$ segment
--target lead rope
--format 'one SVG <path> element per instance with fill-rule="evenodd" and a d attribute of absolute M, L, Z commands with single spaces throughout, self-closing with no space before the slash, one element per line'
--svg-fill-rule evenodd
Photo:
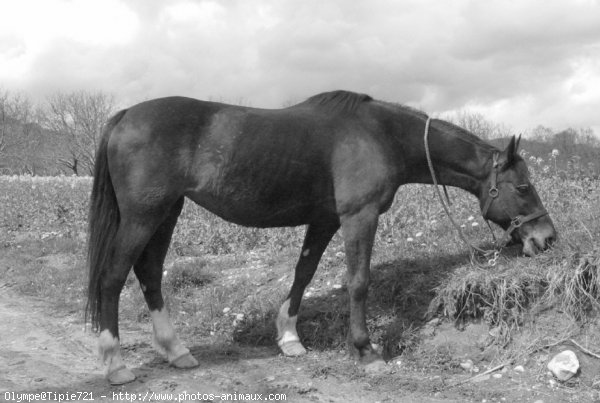
<path fill-rule="evenodd" d="M 458 233 L 463 242 L 470 248 L 471 256 L 471 261 L 481 265 L 474 257 L 476 251 L 486 258 L 488 258 L 487 265 L 491 267 L 495 266 L 500 255 L 500 249 L 486 250 L 473 245 L 464 235 L 460 227 L 455 221 L 448 207 L 444 201 L 440 191 L 439 186 L 431 158 L 428 141 L 429 128 L 431 119 L 432 118 L 428 117 L 425 125 L 424 142 L 427 160 L 436 193 L 441 204 L 450 221 Z"/>

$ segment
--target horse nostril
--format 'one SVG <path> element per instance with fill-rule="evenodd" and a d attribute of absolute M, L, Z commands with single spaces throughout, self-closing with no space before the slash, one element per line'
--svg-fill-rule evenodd
<path fill-rule="evenodd" d="M 552 246 L 556 241 L 556 236 L 550 236 L 546 238 L 545 243 L 545 248 L 548 248 Z"/>

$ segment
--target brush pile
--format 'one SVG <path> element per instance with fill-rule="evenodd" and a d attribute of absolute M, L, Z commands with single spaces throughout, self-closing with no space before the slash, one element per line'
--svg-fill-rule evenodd
<path fill-rule="evenodd" d="M 441 284 L 435 290 L 436 294 L 429 307 L 430 314 L 440 314 L 459 321 L 482 318 L 492 327 L 504 329 L 499 333 L 508 338 L 512 329 L 517 328 L 532 315 L 542 310 L 555 309 L 566 313 L 581 322 L 587 317 L 597 315 L 600 310 L 600 250 L 596 249 L 586 253 L 575 251 L 573 246 L 566 246 L 558 250 L 554 250 L 533 259 L 520 258 L 511 260 L 501 261 L 496 267 L 483 269 L 469 265 L 461 266 Z M 567 254 L 565 248 L 571 249 Z"/>

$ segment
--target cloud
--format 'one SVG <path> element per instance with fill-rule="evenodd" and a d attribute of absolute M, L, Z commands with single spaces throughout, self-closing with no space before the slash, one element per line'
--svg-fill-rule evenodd
<path fill-rule="evenodd" d="M 288 2 L 273 0 L 250 2 L 240 0 L 212 1 L 113 0 L 102 2 L 67 2 L 63 0 L 23 0 L 4 4 L 0 27 L 0 87 L 17 87 L 39 95 L 58 90 L 94 88 L 115 93 L 124 104 L 160 96 L 176 94 L 250 104 L 263 107 L 275 107 L 303 99 L 318 92 L 340 88 L 369 93 L 376 98 L 406 103 L 436 115 L 470 107 L 520 130 L 542 124 L 554 127 L 590 126 L 600 133 L 597 111 L 600 106 L 600 1 L 527 0 L 518 2 L 462 0 L 447 2 L 428 0 L 349 2 L 343 0 Z M 30 12 L 41 9 L 43 16 Z"/>

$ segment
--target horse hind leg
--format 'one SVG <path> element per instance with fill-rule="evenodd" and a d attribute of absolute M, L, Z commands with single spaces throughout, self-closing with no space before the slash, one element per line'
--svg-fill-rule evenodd
<path fill-rule="evenodd" d="M 303 293 L 306 287 L 312 279 L 324 251 L 340 225 L 337 217 L 328 217 L 328 218 L 309 225 L 306 234 L 301 254 L 295 269 L 295 276 L 294 281 L 288 296 L 280 308 L 276 323 L 278 335 L 277 339 L 278 345 L 285 356 L 297 356 L 306 353 L 306 350 L 301 343 L 296 329 L 297 317 Z"/>
<path fill-rule="evenodd" d="M 153 336 L 155 347 L 164 354 L 171 365 L 178 368 L 190 368 L 198 366 L 198 362 L 190 353 L 177 336 L 164 303 L 161 288 L 163 265 L 175 226 L 185 200 L 181 197 L 171 209 L 167 218 L 162 223 L 153 235 L 134 266 L 134 271 L 138 279 L 153 321 Z"/>
<path fill-rule="evenodd" d="M 100 355 L 107 366 L 106 377 L 110 383 L 116 385 L 131 382 L 136 378 L 133 372 L 127 368 L 122 358 L 120 348 L 118 322 L 118 313 L 119 297 L 132 265 L 137 259 L 156 228 L 150 219 L 122 217 L 115 238 L 112 256 L 111 265 L 100 277 L 100 320 L 99 327 L 100 333 L 98 343 Z"/>

